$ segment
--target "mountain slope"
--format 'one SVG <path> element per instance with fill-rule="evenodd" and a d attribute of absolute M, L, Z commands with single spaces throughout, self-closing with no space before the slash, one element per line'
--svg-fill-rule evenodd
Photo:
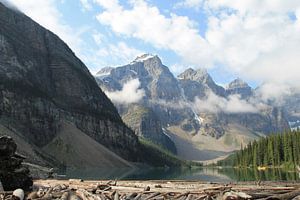
<path fill-rule="evenodd" d="M 138 142 L 137 138 L 134 134 L 123 122 L 114 106 L 106 96 L 99 88 L 96 82 L 86 67 L 69 48 L 66 44 L 55 35 L 18 11 L 12 10 L 0 3 L 0 86 L 1 90 L 0 95 L 0 124 L 13 132 L 17 133 L 23 138 L 25 142 L 41 149 L 51 143 L 63 129 L 63 122 L 67 121 L 94 140 L 104 145 L 114 152 L 126 159 L 137 160 Z M 31 157 L 35 155 L 27 155 Z"/>
<path fill-rule="evenodd" d="M 97 142 L 81 131 L 76 127 L 72 124 L 67 122 L 62 124 L 61 131 L 57 135 L 50 143 L 43 147 L 43 150 L 60 161 L 61 163 L 65 163 L 69 166 L 72 166 L 76 168 L 82 168 L 113 167 L 117 166 L 121 168 L 128 167 L 133 167 L 133 165 L 128 162 L 107 149 L 106 147 Z"/>
<path fill-rule="evenodd" d="M 127 65 L 115 68 L 104 68 L 96 74 L 95 78 L 102 89 L 108 91 L 120 91 L 122 88 L 129 80 L 138 79 L 140 83 L 140 88 L 146 93 L 141 102 L 142 107 L 146 108 L 155 114 L 157 119 L 162 127 L 173 125 L 176 125 L 184 127 L 189 131 L 195 133 L 198 126 L 198 122 L 195 118 L 195 113 L 189 108 L 179 104 L 185 100 L 181 94 L 182 90 L 178 84 L 177 80 L 165 65 L 164 66 L 158 56 L 156 56 L 145 54 L 137 58 L 129 64 Z M 162 143 L 161 139 L 163 138 L 165 146 L 171 151 L 175 153 L 171 139 L 165 137 L 164 131 L 159 131 L 159 133 L 154 133 L 155 136 L 151 137 L 154 143 Z M 126 119 L 130 119 L 129 113 L 135 114 L 130 111 L 130 106 L 124 105 L 117 105 L 119 112 L 122 116 L 127 115 Z M 127 125 L 136 130 L 136 125 L 130 122 L 134 120 L 127 120 Z M 146 128 L 139 131 L 139 135 L 148 135 Z"/>
<path fill-rule="evenodd" d="M 125 123 L 129 125 L 137 134 L 137 135 L 149 140 L 156 144 L 166 148 L 167 149 L 173 153 L 176 154 L 177 151 L 175 146 L 173 142 L 172 143 L 169 137 L 169 136 L 165 131 L 161 124 L 160 120 L 159 119 L 156 115 L 151 109 L 152 108 L 147 108 L 140 105 L 133 105 L 129 107 L 127 111 L 122 117 Z"/>
<path fill-rule="evenodd" d="M 130 64 L 114 68 L 104 68 L 96 75 L 96 79 L 99 85 L 104 91 L 117 92 L 123 89 L 124 84 L 133 79 L 137 79 L 141 83 L 139 89 L 145 90 L 145 96 L 138 102 L 125 104 L 117 103 L 117 108 L 128 126 L 135 130 L 142 124 L 148 120 L 141 117 L 136 117 L 137 112 L 134 107 L 139 107 L 153 111 L 160 123 L 164 132 L 168 135 L 170 140 L 175 144 L 178 155 L 182 158 L 192 160 L 202 160 L 213 159 L 240 148 L 241 144 L 244 145 L 253 140 L 271 133 L 282 131 L 289 128 L 285 117 L 285 113 L 282 109 L 271 105 L 267 105 L 263 108 L 259 109 L 254 108 L 249 111 L 238 110 L 234 110 L 235 103 L 242 103 L 242 106 L 249 104 L 253 105 L 252 100 L 259 102 L 255 95 L 255 91 L 245 82 L 240 79 L 237 79 L 231 82 L 226 89 L 216 84 L 206 70 L 202 69 L 195 70 L 190 68 L 181 73 L 176 79 L 166 66 L 163 65 L 158 57 L 146 54 L 138 57 Z M 137 133 L 142 136 L 151 133 L 150 139 L 154 142 L 164 144 L 157 136 L 161 131 L 154 132 L 152 126 L 144 126 L 143 130 L 139 129 Z M 222 107 L 230 105 L 233 111 L 227 110 Z M 217 107 L 219 110 L 208 109 L 213 106 Z"/>

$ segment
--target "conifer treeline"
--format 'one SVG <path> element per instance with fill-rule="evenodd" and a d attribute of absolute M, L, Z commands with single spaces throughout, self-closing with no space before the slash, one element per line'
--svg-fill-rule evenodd
<path fill-rule="evenodd" d="M 227 166 L 245 167 L 268 166 L 283 166 L 281 165 L 290 166 L 300 165 L 300 131 L 297 132 L 292 132 L 281 134 L 277 134 L 271 135 L 265 138 L 262 138 L 257 141 L 254 141 L 248 144 L 247 147 L 241 150 L 230 156 L 226 159 L 218 162 L 218 165 Z"/>

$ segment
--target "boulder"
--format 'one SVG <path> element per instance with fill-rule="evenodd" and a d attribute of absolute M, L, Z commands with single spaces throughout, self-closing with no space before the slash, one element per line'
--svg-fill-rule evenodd
<path fill-rule="evenodd" d="M 0 159 L 2 160 L 4 158 L 8 158 L 14 155 L 16 151 L 17 147 L 16 143 L 15 143 L 11 137 L 6 136 L 2 136 L 1 138 L 0 136 Z"/>
<path fill-rule="evenodd" d="M 3 188 L 3 189 L 7 191 L 11 191 L 16 189 L 21 188 L 24 190 L 30 190 L 30 189 L 32 185 L 33 184 L 32 179 L 30 176 L 30 172 L 28 168 L 22 165 L 22 163 L 25 158 L 25 157 L 18 154 L 16 154 L 17 145 L 16 144 L 12 138 L 7 136 L 3 136 L 1 137 L 0 138 L 0 181 L 2 182 Z"/>

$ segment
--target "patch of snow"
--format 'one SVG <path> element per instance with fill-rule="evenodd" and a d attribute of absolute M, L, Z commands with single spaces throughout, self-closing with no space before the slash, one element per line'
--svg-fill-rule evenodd
<path fill-rule="evenodd" d="M 194 119 L 198 122 L 199 125 L 201 125 L 202 121 L 197 114 L 193 108 L 193 106 L 190 106 L 190 108 L 192 111 L 194 115 Z M 182 98 L 183 98 L 185 102 L 189 102 L 188 101 L 184 93 L 184 92 L 183 88 L 180 88 Z"/>
<path fill-rule="evenodd" d="M 155 55 L 149 54 L 143 54 L 139 56 L 135 59 L 135 60 L 130 63 L 130 65 L 134 64 L 138 62 L 143 62 L 154 57 L 155 57 Z"/>
<path fill-rule="evenodd" d="M 136 75 L 137 75 L 137 72 L 134 70 L 129 70 Z"/>
<path fill-rule="evenodd" d="M 199 126 L 203 121 L 203 119 L 198 116 L 193 109 L 192 110 L 194 114 L 194 119 L 198 122 Z"/>
<path fill-rule="evenodd" d="M 164 135 L 166 135 L 170 140 L 171 138 L 167 133 L 167 131 L 163 128 L 162 128 Z"/>
<path fill-rule="evenodd" d="M 97 78 L 102 80 L 112 74 L 109 72 L 104 72 L 102 73 L 98 73 L 94 76 Z"/>

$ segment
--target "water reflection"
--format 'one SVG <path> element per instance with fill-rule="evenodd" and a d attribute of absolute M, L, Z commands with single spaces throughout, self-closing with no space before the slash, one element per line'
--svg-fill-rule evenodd
<path fill-rule="evenodd" d="M 258 180 L 265 181 L 299 181 L 300 179 L 299 174 L 295 171 L 285 170 L 283 169 L 273 168 L 262 171 L 259 171 L 255 169 L 239 169 L 225 168 L 223 169 L 219 169 L 219 172 L 225 174 L 233 180 L 238 181 L 260 181 Z"/>
<path fill-rule="evenodd" d="M 170 168 L 167 169 L 163 168 L 135 169 L 121 168 L 111 169 L 113 168 L 106 169 L 100 168 L 102 169 L 94 169 L 78 170 L 68 169 L 62 172 L 58 172 L 61 174 L 65 174 L 65 179 L 74 178 L 86 179 L 95 180 L 107 180 L 111 179 L 126 180 L 161 180 L 165 179 L 172 180 L 196 180 L 208 182 L 221 182 L 244 181 L 259 181 L 257 180 L 266 181 L 299 181 L 300 179 L 299 175 L 297 172 L 282 170 L 284 169 L 269 169 L 264 171 L 260 171 L 252 169 L 248 169 L 218 168 L 202 168 L 192 169 Z"/>

